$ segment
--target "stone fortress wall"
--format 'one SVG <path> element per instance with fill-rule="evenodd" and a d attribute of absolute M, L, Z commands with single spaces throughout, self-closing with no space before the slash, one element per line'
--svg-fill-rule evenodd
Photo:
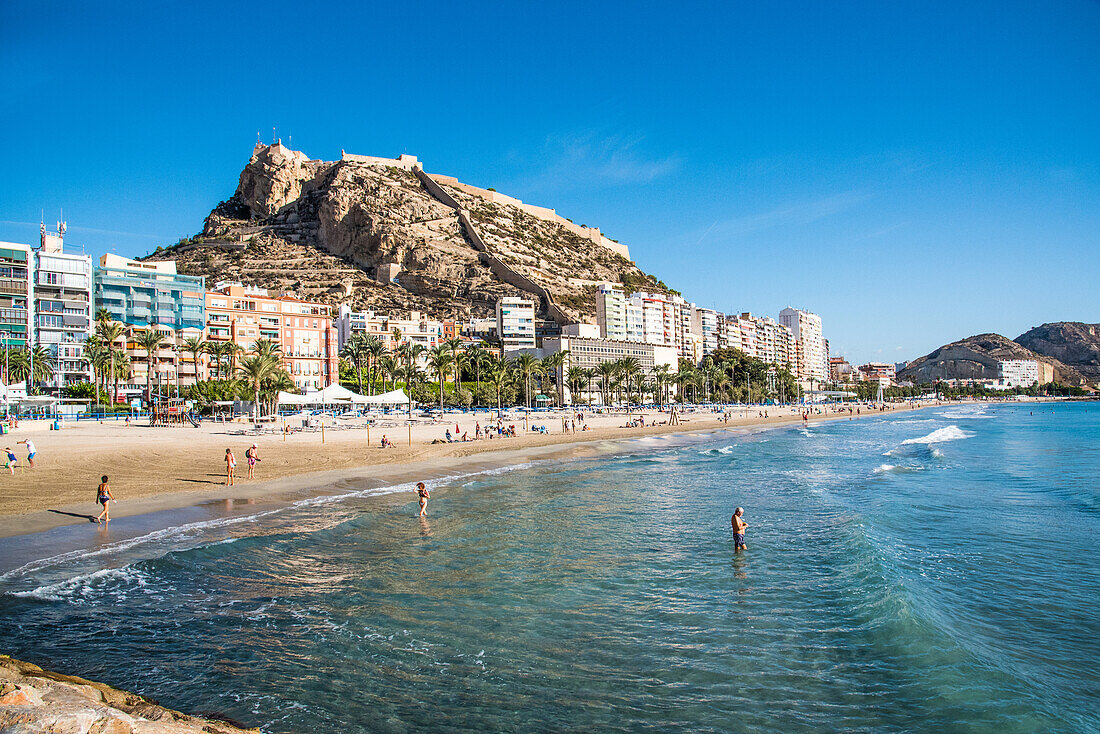
<path fill-rule="evenodd" d="M 454 177 L 437 174 L 427 174 L 438 183 L 450 186 L 489 202 L 515 206 L 531 216 L 555 223 L 578 236 L 617 253 L 629 261 L 630 257 L 628 246 L 614 241 L 601 234 L 600 229 L 578 225 L 558 215 L 554 209 L 531 205 L 513 197 L 460 182 Z M 395 159 L 351 154 L 341 150 L 341 161 L 401 168 L 409 171 L 424 170 L 422 163 L 414 156 L 404 154 Z M 303 153 L 288 150 L 288 154 L 300 156 L 304 163 L 307 160 Z"/>
<path fill-rule="evenodd" d="M 492 203 L 505 204 L 515 206 L 531 216 L 558 224 L 574 234 L 613 251 L 630 260 L 628 247 L 603 236 L 599 228 L 592 228 L 578 225 L 558 215 L 554 209 L 527 204 L 516 198 L 492 191 L 459 182 L 456 178 L 437 174 L 428 174 L 439 183 L 453 187 Z"/>

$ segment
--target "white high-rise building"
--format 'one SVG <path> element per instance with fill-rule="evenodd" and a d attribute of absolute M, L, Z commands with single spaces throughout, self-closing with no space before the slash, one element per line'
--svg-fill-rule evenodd
<path fill-rule="evenodd" d="M 526 299 L 517 297 L 506 297 L 498 300 L 496 305 L 497 327 L 497 335 L 500 340 L 504 351 L 509 352 L 524 349 L 532 349 L 536 348 L 535 323 L 535 303 Z"/>
<path fill-rule="evenodd" d="M 603 283 L 598 288 L 596 307 L 597 317 L 597 322 L 601 331 L 602 338 L 623 341 L 627 340 L 627 317 L 626 313 L 627 299 L 625 293 L 612 283 Z"/>
<path fill-rule="evenodd" d="M 697 307 L 693 309 L 692 329 L 701 338 L 703 354 L 708 354 L 718 349 L 720 344 L 719 318 L 720 314 L 712 309 Z"/>
<path fill-rule="evenodd" d="M 34 303 L 34 342 L 48 350 L 54 374 L 50 381 L 54 390 L 59 392 L 65 385 L 92 380 L 91 368 L 83 359 L 84 342 L 91 334 L 92 310 L 92 263 L 89 255 L 64 253 L 63 239 L 65 228 L 63 223 L 59 223 L 57 233 L 47 233 L 44 224 L 41 228 L 41 244 L 35 255 L 33 299 Z"/>
<path fill-rule="evenodd" d="M 780 312 L 780 323 L 789 328 L 796 342 L 795 374 L 798 379 L 803 380 L 823 381 L 828 379 L 828 352 L 823 334 L 821 317 L 808 311 L 787 307 Z"/>
<path fill-rule="evenodd" d="M 1035 360 L 1006 360 L 1000 362 L 1000 377 L 1003 384 L 1006 388 L 1021 387 L 1029 387 L 1038 383 L 1040 379 L 1039 370 L 1039 363 Z"/>

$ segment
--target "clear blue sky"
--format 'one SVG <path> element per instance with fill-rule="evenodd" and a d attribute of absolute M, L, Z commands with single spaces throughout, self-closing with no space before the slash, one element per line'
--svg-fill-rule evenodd
<path fill-rule="evenodd" d="M 1100 319 L 1100 3 L 1078 0 L 1042 2 L 572 3 L 352 3 L 340 10 L 300 3 L 60 3 L 0 2 L 0 239 L 35 243 L 41 210 L 52 224 L 63 206 L 71 244 L 137 256 L 198 230 L 212 206 L 231 195 L 257 136 L 278 135 L 313 158 L 334 159 L 342 149 L 369 155 L 416 154 L 427 168 L 547 206 L 627 243 L 637 263 L 702 306 L 775 315 L 788 304 L 821 313 L 834 352 L 858 361 L 912 359 L 947 341 L 988 330 L 1014 337 L 1041 321 Z"/>

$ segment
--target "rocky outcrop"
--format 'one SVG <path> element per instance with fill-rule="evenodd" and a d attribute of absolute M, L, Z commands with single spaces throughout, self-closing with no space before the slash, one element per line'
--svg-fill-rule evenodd
<path fill-rule="evenodd" d="M 162 707 L 147 698 L 82 678 L 49 672 L 35 665 L 0 655 L 0 731 L 22 734 L 52 733 L 97 734 L 236 734 L 257 729 L 244 729 L 224 721 L 195 717 Z"/>
<path fill-rule="evenodd" d="M 235 193 L 207 216 L 202 233 L 176 246 L 160 249 L 150 259 L 176 259 L 181 272 L 206 276 L 209 281 L 239 280 L 252 285 L 290 291 L 336 305 L 343 302 L 383 312 L 415 309 L 437 318 L 471 318 L 491 315 L 497 298 L 543 290 L 553 294 L 543 313 L 558 320 L 595 321 L 595 285 L 608 280 L 660 292 L 668 289 L 619 254 L 552 221 L 535 218 L 515 206 L 490 202 L 452 188 L 443 187 L 467 213 L 499 263 L 492 263 L 473 247 L 460 220 L 461 212 L 434 197 L 408 166 L 346 156 L 335 162 L 314 161 L 281 145 L 257 145 L 242 173 Z"/>
<path fill-rule="evenodd" d="M 1007 360 L 1034 360 L 1050 364 L 1054 369 L 1054 379 L 1064 384 L 1080 384 L 1083 378 L 1076 371 L 1057 360 L 1042 356 L 999 334 L 989 333 L 974 336 L 945 345 L 910 363 L 897 374 L 900 381 L 911 381 L 917 384 L 925 384 L 943 380 L 992 380 L 1000 377 L 1000 362 Z"/>
<path fill-rule="evenodd" d="M 1091 384 L 1100 386 L 1100 324 L 1091 324 L 1079 322 L 1054 322 L 1035 327 L 1018 337 L 1015 341 L 1030 350 L 1046 357 L 1058 360 L 1079 373 Z"/>

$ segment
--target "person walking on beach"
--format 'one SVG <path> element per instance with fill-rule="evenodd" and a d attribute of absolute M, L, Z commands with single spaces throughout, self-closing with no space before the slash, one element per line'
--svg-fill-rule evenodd
<path fill-rule="evenodd" d="M 10 447 L 6 447 L 5 449 L 7 457 L 6 467 L 11 475 L 14 476 L 16 467 L 18 463 L 18 459 Z"/>
<path fill-rule="evenodd" d="M 748 524 L 742 518 L 744 511 L 742 507 L 737 507 L 731 519 L 732 526 L 735 544 L 735 551 L 742 550 L 747 550 L 744 534 Z"/>
<path fill-rule="evenodd" d="M 25 439 L 18 442 L 18 443 L 26 445 L 28 456 L 27 458 L 29 467 L 33 469 L 35 465 L 34 458 L 36 455 L 36 448 L 32 440 L 28 439 Z"/>
<path fill-rule="evenodd" d="M 236 465 L 235 458 L 230 448 L 226 449 L 225 459 L 227 467 L 227 479 L 225 484 L 228 486 L 234 485 L 234 470 Z"/>
<path fill-rule="evenodd" d="M 254 479 L 254 470 L 256 462 L 260 460 L 258 457 L 258 447 L 256 443 L 253 443 L 250 448 L 246 450 L 246 456 L 248 468 L 247 473 L 247 479 Z"/>
<path fill-rule="evenodd" d="M 423 482 L 418 482 L 417 486 L 417 490 L 419 505 L 419 517 L 426 517 L 426 512 L 427 502 L 430 497 L 430 493 Z"/>
<path fill-rule="evenodd" d="M 108 476 L 104 474 L 101 478 L 101 482 L 97 490 L 97 503 L 103 506 L 102 511 L 95 521 L 98 523 L 103 522 L 109 523 L 109 503 L 114 500 L 108 482 Z"/>

